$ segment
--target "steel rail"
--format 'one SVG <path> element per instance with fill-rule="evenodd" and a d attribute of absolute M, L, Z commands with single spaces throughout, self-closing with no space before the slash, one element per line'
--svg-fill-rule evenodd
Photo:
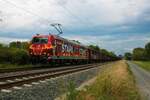
<path fill-rule="evenodd" d="M 32 74 L 28 75 L 30 74 L 19 76 L 13 76 L 13 78 L 19 78 L 17 77 L 21 78 L 26 77 L 26 79 L 21 79 L 16 81 L 4 82 L 4 84 L 0 84 L 0 89 L 5 89 L 12 88 L 14 86 L 22 86 L 23 84 L 27 84 L 41 80 L 44 80 L 48 78 L 48 79 L 51 78 L 59 76 L 64 75 L 71 73 L 72 73 L 84 70 L 89 69 L 96 67 L 100 65 L 103 65 L 101 64 L 93 64 L 95 65 L 91 64 L 87 64 L 89 65 L 81 65 L 77 67 L 71 67 L 57 70 L 44 73 L 39 73 L 41 74 L 37 73 Z"/>
<path fill-rule="evenodd" d="M 37 70 L 24 71 L 20 72 L 22 71 L 15 72 L 7 73 L 4 74 L 3 72 L 2 75 L 0 73 L 0 81 L 3 81 L 11 79 L 11 80 L 17 78 L 25 77 L 33 75 L 32 76 L 34 75 L 47 73 L 61 71 L 61 70 L 74 69 L 79 67 L 90 66 L 94 64 L 85 64 L 87 65 L 82 65 L 74 66 L 66 67 L 52 68 L 45 69 L 41 70 L 43 69 Z"/>

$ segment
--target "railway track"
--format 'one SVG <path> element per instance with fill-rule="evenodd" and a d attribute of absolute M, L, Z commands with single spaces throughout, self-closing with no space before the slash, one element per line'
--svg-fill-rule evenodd
<path fill-rule="evenodd" d="M 45 80 L 56 77 L 67 74 L 76 72 L 92 68 L 99 66 L 104 64 L 105 63 L 101 64 L 103 63 L 99 64 L 91 64 L 81 65 L 68 67 L 56 68 L 47 69 L 39 70 L 28 71 L 16 72 L 8 73 L 0 74 L 0 90 L 2 91 L 6 91 L 7 93 L 7 89 L 11 89 L 16 88 L 20 86 L 26 85 L 27 86 L 31 86 L 28 84 L 36 84 L 36 82 L 41 81 L 39 82 L 44 82 L 44 80 Z M 6 74 L 8 75 L 5 75 Z"/>

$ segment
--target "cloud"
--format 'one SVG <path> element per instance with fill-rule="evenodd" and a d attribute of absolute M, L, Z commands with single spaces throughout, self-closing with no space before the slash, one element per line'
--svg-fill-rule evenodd
<path fill-rule="evenodd" d="M 129 37 L 129 35 L 126 36 L 118 34 L 112 36 L 110 35 L 102 35 L 98 36 L 88 35 L 89 36 L 81 35 L 72 35 L 68 36 L 70 35 L 64 36 L 64 37 L 68 39 L 72 39 L 77 40 L 84 44 L 89 45 L 93 44 L 96 45 L 100 46 L 100 48 L 104 48 L 112 51 L 118 53 L 116 54 L 121 54 L 127 52 L 131 52 L 132 49 L 138 47 L 144 47 L 146 43 L 150 42 L 150 33 L 145 34 L 147 35 L 141 35 L 143 34 L 137 35 L 132 35 L 132 33 Z"/>
<path fill-rule="evenodd" d="M 10 38 L 4 37 L 0 37 L 0 43 L 7 44 L 7 46 L 10 42 L 17 41 L 21 41 L 22 42 L 29 41 L 29 39 L 25 39 L 15 38 Z"/>
<path fill-rule="evenodd" d="M 135 19 L 138 18 L 143 11 L 145 11 L 145 9 L 149 7 L 147 3 L 150 1 L 146 0 L 130 0 L 132 1 L 126 0 L 87 0 L 57 0 L 28 0 L 30 1 L 22 0 L 4 0 L 6 1 L 1 1 L 0 6 L 2 14 L 4 21 L 1 26 L 3 25 L 7 29 L 15 29 L 30 28 L 35 26 L 33 25 L 38 25 L 41 29 L 43 25 L 47 25 L 51 23 L 51 22 L 55 22 L 57 21 L 62 23 L 67 27 L 71 25 L 74 27 L 82 26 L 86 27 L 87 25 L 85 24 L 91 24 L 88 26 L 105 25 L 114 25 L 119 24 L 126 23 Z"/>
<path fill-rule="evenodd" d="M 13 40 L 14 38 L 29 39 L 36 33 L 48 34 L 49 32 L 56 33 L 52 27 L 51 29 L 50 24 L 58 22 L 63 25 L 64 35 L 63 36 L 69 38 L 73 38 L 87 44 L 93 43 L 94 44 L 99 44 L 103 47 L 115 51 L 120 52 L 124 52 L 131 49 L 136 46 L 140 46 L 144 45 L 145 41 L 148 41 L 150 36 L 146 35 L 150 32 L 149 24 L 150 26 L 150 5 L 149 7 L 150 1 L 148 0 L 0 0 L 0 19 L 2 19 L 2 23 L 0 20 L 0 37 L 8 37 L 1 39 L 1 41 L 5 40 Z M 123 44 L 128 44 L 127 48 L 123 47 L 122 43 Z M 140 41 L 141 43 L 137 42 Z"/>

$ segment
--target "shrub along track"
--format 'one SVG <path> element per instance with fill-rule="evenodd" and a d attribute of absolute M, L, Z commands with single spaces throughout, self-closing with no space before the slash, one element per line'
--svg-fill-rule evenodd
<path fill-rule="evenodd" d="M 48 78 L 51 78 L 67 74 L 80 71 L 92 68 L 97 67 L 104 64 L 105 63 L 99 63 L 101 64 L 96 63 L 98 64 L 92 64 L 80 65 L 76 66 L 64 67 L 56 68 L 36 70 L 24 71 L 15 72 L 7 73 L 0 74 L 0 90 L 9 89 L 15 86 L 21 86 L 25 84 L 30 84 L 28 83 L 36 82 L 42 80 L 44 80 Z"/>

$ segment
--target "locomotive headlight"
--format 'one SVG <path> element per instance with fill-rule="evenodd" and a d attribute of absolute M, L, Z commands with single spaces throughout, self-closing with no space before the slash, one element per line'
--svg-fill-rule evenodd
<path fill-rule="evenodd" d="M 48 53 L 47 56 L 50 56 L 50 53 Z"/>
<path fill-rule="evenodd" d="M 42 54 L 45 55 L 47 54 L 47 49 L 43 49 Z"/>
<path fill-rule="evenodd" d="M 29 53 L 32 55 L 33 54 L 33 50 L 31 49 L 29 49 Z"/>

